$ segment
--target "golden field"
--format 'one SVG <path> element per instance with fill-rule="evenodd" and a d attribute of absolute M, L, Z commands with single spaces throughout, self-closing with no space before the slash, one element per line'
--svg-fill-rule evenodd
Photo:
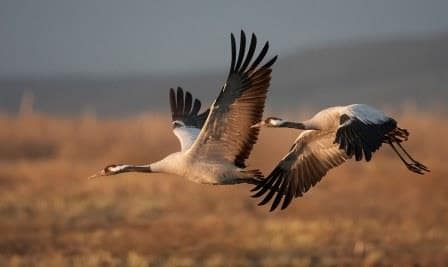
<path fill-rule="evenodd" d="M 250 185 L 222 186 L 199 185 L 178 177 L 166 175 L 127 174 L 91 180 L 86 178 L 109 163 L 144 163 L 156 160 L 178 149 L 177 141 L 171 130 L 168 115 L 148 114 L 122 119 L 99 119 L 91 115 L 64 118 L 30 112 L 15 116 L 0 114 L 0 266 L 268 266 L 448 266 L 448 166 L 447 162 L 448 142 L 448 122 L 443 116 L 414 111 L 393 113 L 402 128 L 410 129 L 411 135 L 405 147 L 419 160 L 429 166 L 432 172 L 423 176 L 409 172 L 388 147 L 383 147 L 370 163 L 349 162 L 332 171 L 315 187 L 302 198 L 295 200 L 287 210 L 268 213 L 268 207 L 258 207 L 256 199 L 250 198 Z M 250 168 L 259 168 L 267 173 L 288 149 L 299 132 L 279 129 L 264 129 L 249 161 Z M 296 114 L 288 117 L 296 119 L 305 118 Z"/>

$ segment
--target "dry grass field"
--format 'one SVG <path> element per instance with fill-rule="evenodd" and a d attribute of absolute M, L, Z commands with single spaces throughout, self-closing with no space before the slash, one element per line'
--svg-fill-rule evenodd
<path fill-rule="evenodd" d="M 159 158 L 178 148 L 177 141 L 171 131 L 168 116 L 149 114 L 123 119 L 98 119 L 91 115 L 63 118 L 33 112 L 16 116 L 0 114 L 0 266 L 219 266 L 448 266 L 448 129 L 448 122 L 445 117 L 419 112 L 394 113 L 402 127 L 411 130 L 410 140 L 406 145 L 410 152 L 431 168 L 432 172 L 424 177 L 408 172 L 387 146 L 376 154 L 370 163 L 350 162 L 332 171 L 304 197 L 293 202 L 287 210 L 268 213 L 268 207 L 257 207 L 257 200 L 250 198 L 250 185 L 225 186 L 198 185 L 175 176 L 161 175 L 128 174 L 92 180 L 86 178 L 110 163 L 145 163 Z M 264 129 L 249 162 L 251 167 L 258 167 L 267 173 L 287 150 L 298 133 L 293 131 L 276 129 Z"/>

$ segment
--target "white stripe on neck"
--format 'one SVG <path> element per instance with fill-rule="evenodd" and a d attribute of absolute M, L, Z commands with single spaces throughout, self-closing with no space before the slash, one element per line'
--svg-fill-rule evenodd
<path fill-rule="evenodd" d="M 281 120 L 272 119 L 274 120 L 270 119 L 272 120 L 270 121 L 273 126 L 280 126 L 286 122 L 287 121 L 280 119 Z"/>
<path fill-rule="evenodd" d="M 119 166 L 109 167 L 109 171 L 113 172 L 117 172 L 122 170 L 130 166 L 128 165 L 117 165 Z"/>

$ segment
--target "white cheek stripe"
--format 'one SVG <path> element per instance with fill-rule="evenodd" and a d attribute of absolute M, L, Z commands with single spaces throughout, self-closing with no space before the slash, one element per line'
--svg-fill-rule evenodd
<path fill-rule="evenodd" d="M 282 124 L 286 121 L 282 120 L 272 120 L 270 121 L 272 125 L 277 126 L 283 125 Z"/>
<path fill-rule="evenodd" d="M 118 165 L 120 166 L 111 167 L 110 166 L 109 171 L 116 172 L 117 172 L 124 169 L 125 168 L 129 166 L 127 165 Z"/>

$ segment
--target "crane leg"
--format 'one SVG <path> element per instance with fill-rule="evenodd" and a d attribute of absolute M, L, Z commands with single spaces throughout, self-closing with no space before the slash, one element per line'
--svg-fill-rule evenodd
<path fill-rule="evenodd" d="M 423 164 L 415 160 L 403 147 L 400 143 L 397 143 L 397 144 L 399 147 L 405 154 L 409 159 L 419 167 L 425 171 L 429 172 L 430 170 Z"/>
<path fill-rule="evenodd" d="M 417 162 L 417 163 L 411 160 L 411 162 L 406 161 L 399 151 L 398 150 L 394 145 L 394 143 L 398 143 L 399 142 L 394 142 L 390 140 L 388 140 L 388 144 L 390 145 L 401 160 L 410 171 L 420 174 L 424 174 L 424 171 L 427 171 L 427 169 L 423 164 L 424 168 L 422 168 L 421 164 Z M 405 154 L 407 154 L 406 152 Z"/>

